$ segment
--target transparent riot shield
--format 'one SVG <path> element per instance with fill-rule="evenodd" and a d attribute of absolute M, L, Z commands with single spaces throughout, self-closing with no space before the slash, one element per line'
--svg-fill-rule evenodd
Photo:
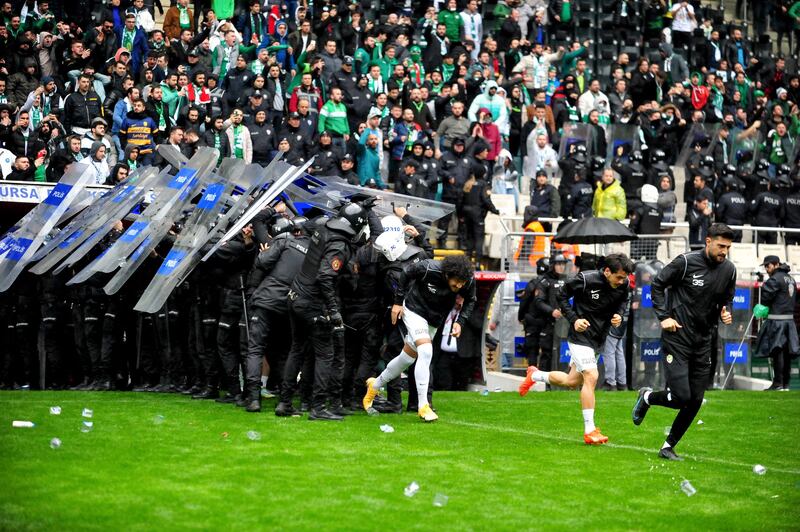
<path fill-rule="evenodd" d="M 162 227 L 165 219 L 170 225 L 182 208 L 191 198 L 192 193 L 210 176 L 210 172 L 216 165 L 218 151 L 214 149 L 200 148 L 188 165 L 180 169 L 163 189 L 157 193 L 154 199 L 137 219 L 109 249 L 70 280 L 68 284 L 84 282 L 95 273 L 100 272 L 110 273 L 125 262 L 126 258 L 149 236 L 155 227 Z M 161 240 L 155 237 L 154 246 Z"/>
<path fill-rule="evenodd" d="M 374 207 L 383 215 L 393 214 L 394 206 L 403 206 L 408 210 L 408 214 L 417 220 L 429 223 L 440 219 L 452 213 L 455 209 L 452 204 L 385 191 L 371 189 L 348 184 L 339 177 L 314 178 L 305 175 L 305 181 L 314 180 L 317 186 L 324 189 L 338 192 L 343 199 L 356 194 L 372 196 L 377 199 Z"/>
<path fill-rule="evenodd" d="M 36 274 L 44 274 L 66 257 L 81 247 L 84 242 L 91 241 L 93 246 L 106 235 L 116 221 L 125 216 L 135 205 L 141 201 L 149 188 L 158 185 L 159 176 L 157 168 L 148 167 L 140 170 L 123 184 L 121 184 L 89 206 L 77 216 L 52 239 L 42 251 L 47 254 L 42 254 L 41 259 L 30 271 Z M 73 264 L 82 258 L 82 254 L 77 257 L 72 257 L 69 264 Z M 105 227 L 109 228 L 103 232 L 98 230 Z"/>
<path fill-rule="evenodd" d="M 763 136 L 757 129 L 755 132 L 748 134 L 743 129 L 737 128 L 730 132 L 731 139 L 729 160 L 731 164 L 735 165 L 740 173 L 752 173 L 755 168 L 755 164 L 761 157 Z"/>
<path fill-rule="evenodd" d="M 637 147 L 637 143 L 639 126 L 631 124 L 612 124 L 608 130 L 608 151 L 605 156 L 606 162 L 606 166 L 609 167 L 612 161 L 618 157 L 626 164 L 629 156 Z"/>
<path fill-rule="evenodd" d="M 0 242 L 0 288 L 0 292 L 8 290 L 18 276 L 28 264 L 45 239 L 86 185 L 90 183 L 92 176 L 91 168 L 84 165 L 73 165 L 50 192 L 49 196 L 35 207 L 24 225 L 18 224 L 18 228 L 11 237 Z"/>
<path fill-rule="evenodd" d="M 653 262 L 648 264 L 638 263 L 635 270 L 636 287 L 632 303 L 631 316 L 633 335 L 632 341 L 633 347 L 633 352 L 630 358 L 631 362 L 631 385 L 635 388 L 646 386 L 660 389 L 665 381 L 661 357 L 661 327 L 653 306 L 651 294 L 652 281 L 662 268 L 661 262 Z"/>
<path fill-rule="evenodd" d="M 735 290 L 731 312 L 733 321 L 730 325 L 725 325 L 720 321 L 718 326 L 717 361 L 713 378 L 715 386 L 721 386 L 732 365 L 734 365 L 733 373 L 742 376 L 750 376 L 751 348 L 755 339 L 752 329 L 752 308 L 757 302 L 758 295 L 756 289 L 747 285 L 751 283 L 739 281 Z M 732 387 L 732 383 L 728 382 L 728 388 Z"/>
<path fill-rule="evenodd" d="M 265 207 L 282 193 L 287 186 L 304 173 L 307 168 L 313 163 L 313 157 L 301 167 L 288 166 L 248 208 L 218 241 L 202 258 L 203 262 L 207 260 L 226 242 L 235 236 Z M 281 166 L 276 165 L 276 170 Z"/>
<path fill-rule="evenodd" d="M 720 125 L 716 124 L 693 123 L 689 127 L 684 139 L 683 144 L 676 160 L 676 166 L 685 166 L 689 157 L 695 150 L 695 144 L 699 142 L 702 143 L 701 151 L 703 155 L 708 155 L 711 143 L 719 129 Z"/>
<path fill-rule="evenodd" d="M 558 156 L 560 160 L 568 157 L 574 152 L 576 147 L 580 145 L 586 146 L 588 152 L 589 130 L 587 124 L 575 122 L 566 122 L 563 126 Z"/>
<path fill-rule="evenodd" d="M 244 165 L 225 165 L 220 166 L 220 173 L 226 173 L 225 181 L 212 184 L 206 188 L 191 217 L 186 223 L 183 230 L 178 236 L 172 248 L 133 310 L 149 313 L 157 312 L 163 306 L 170 294 L 200 261 L 199 251 L 217 232 L 216 227 L 221 225 L 224 230 L 227 221 L 221 212 L 225 205 L 223 198 L 227 196 L 233 200 L 228 212 L 236 212 L 240 200 L 245 201 L 251 193 L 265 184 L 268 178 L 269 171 L 257 165 L 251 165 L 245 168 Z M 247 189 L 234 200 L 232 196 L 234 182 L 249 182 Z"/>

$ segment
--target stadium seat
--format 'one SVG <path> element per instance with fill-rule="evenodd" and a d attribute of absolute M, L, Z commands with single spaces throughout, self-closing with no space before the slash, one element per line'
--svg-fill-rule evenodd
<path fill-rule="evenodd" d="M 759 244 L 758 249 L 757 264 L 762 264 L 764 257 L 771 255 L 775 255 L 779 257 L 783 261 L 787 260 L 786 253 L 786 247 L 781 244 Z"/>
<path fill-rule="evenodd" d="M 494 204 L 504 217 L 516 214 L 516 208 L 514 198 L 514 196 L 510 194 L 492 194 L 491 199 Z"/>
<path fill-rule="evenodd" d="M 800 270 L 800 245 L 786 245 L 786 260 L 791 266 L 792 270 Z"/>
<path fill-rule="evenodd" d="M 755 258 L 757 257 L 757 246 L 753 243 L 733 243 L 730 252 L 730 259 L 740 272 L 752 272 L 758 265 Z"/>

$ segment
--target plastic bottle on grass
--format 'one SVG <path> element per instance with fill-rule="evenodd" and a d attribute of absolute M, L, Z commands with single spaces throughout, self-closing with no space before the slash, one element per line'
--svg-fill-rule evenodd
<path fill-rule="evenodd" d="M 404 495 L 407 497 L 412 497 L 417 494 L 420 488 L 420 486 L 416 481 L 412 481 L 409 485 L 404 488 Z"/>
<path fill-rule="evenodd" d="M 93 429 L 93 422 L 89 421 L 83 421 L 81 427 L 81 432 L 86 433 L 91 432 Z"/>
<path fill-rule="evenodd" d="M 758 475 L 763 475 L 765 474 L 767 470 L 764 466 L 760 464 L 756 464 L 753 468 L 753 472 Z"/>
<path fill-rule="evenodd" d="M 682 491 L 689 497 L 694 496 L 692 495 L 696 494 L 696 490 L 693 486 L 688 480 L 685 479 L 681 482 L 680 486 Z"/>
<path fill-rule="evenodd" d="M 60 448 L 62 443 L 60 439 L 58 438 L 52 438 L 50 442 L 50 446 L 52 449 L 56 449 Z"/>
<path fill-rule="evenodd" d="M 449 498 L 446 494 L 437 493 L 434 497 L 433 502 L 433 506 L 438 507 L 443 507 L 447 505 Z"/>

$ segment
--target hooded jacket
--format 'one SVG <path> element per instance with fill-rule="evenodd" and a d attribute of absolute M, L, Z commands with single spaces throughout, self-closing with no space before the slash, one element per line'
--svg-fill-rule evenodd
<path fill-rule="evenodd" d="M 486 82 L 483 93 L 477 96 L 473 101 L 469 108 L 468 115 L 468 119 L 473 122 L 477 121 L 478 112 L 482 108 L 488 109 L 491 113 L 495 124 L 499 125 L 504 124 L 507 128 L 508 120 L 508 110 L 506 106 L 505 99 L 497 93 L 493 97 L 489 95 L 489 90 L 492 88 L 498 89 L 498 85 L 495 81 L 491 80 Z"/>

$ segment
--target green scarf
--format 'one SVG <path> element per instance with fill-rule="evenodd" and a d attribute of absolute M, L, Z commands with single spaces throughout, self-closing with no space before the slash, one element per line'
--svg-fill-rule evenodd
<path fill-rule="evenodd" d="M 122 45 L 123 47 L 130 51 L 132 50 L 135 36 L 135 31 L 129 31 L 126 29 L 123 30 Z"/>
<path fill-rule="evenodd" d="M 41 122 L 42 118 L 42 113 L 39 107 L 32 107 L 30 114 L 31 123 L 34 129 L 38 127 Z"/>
<path fill-rule="evenodd" d="M 181 29 L 188 29 L 191 27 L 191 23 L 187 8 L 179 5 L 177 7 L 179 11 L 179 24 Z"/>
<path fill-rule="evenodd" d="M 234 136 L 234 147 L 233 154 L 234 158 L 240 159 L 244 159 L 244 141 L 242 131 L 242 125 L 233 126 Z"/>

